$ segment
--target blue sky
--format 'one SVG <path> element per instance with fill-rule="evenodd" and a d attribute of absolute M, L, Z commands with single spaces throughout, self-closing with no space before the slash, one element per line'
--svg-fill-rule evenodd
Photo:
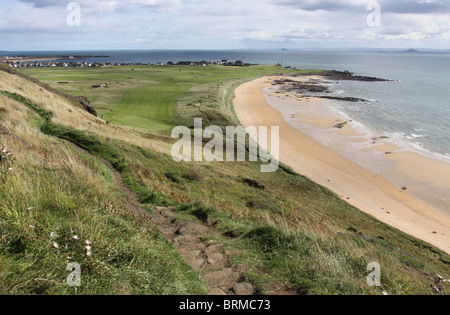
<path fill-rule="evenodd" d="M 161 0 L 77 0 L 80 7 L 80 26 L 68 26 L 67 18 L 72 12 L 67 10 L 67 5 L 72 1 L 58 0 L 0 0 L 0 50 L 99 50 L 122 49 L 203 49 L 336 48 L 370 47 L 375 48 L 425 48 L 450 49 L 450 0 L 310 0 Z M 368 26 L 367 18 L 372 12 L 367 10 L 368 4 L 375 2 L 380 6 L 381 26 Z"/>

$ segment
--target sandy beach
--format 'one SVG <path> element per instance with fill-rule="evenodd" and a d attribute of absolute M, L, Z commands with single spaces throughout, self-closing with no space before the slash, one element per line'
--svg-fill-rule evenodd
<path fill-rule="evenodd" d="M 264 77 L 240 86 L 235 90 L 234 108 L 242 126 L 280 126 L 280 161 L 292 167 L 297 172 L 330 189 L 351 204 L 391 226 L 431 244 L 450 254 L 450 214 L 445 194 L 450 188 L 450 164 L 413 152 L 401 149 L 396 144 L 384 139 L 371 139 L 367 145 L 367 135 L 356 127 L 350 126 L 340 129 L 332 127 L 345 119 L 327 111 L 324 100 L 312 97 L 306 99 L 274 92 L 272 82 L 283 77 Z M 297 110 L 292 114 L 278 110 L 276 106 L 286 106 L 288 104 Z M 302 126 L 315 134 L 316 138 L 302 131 Z M 321 79 L 319 77 L 300 77 L 295 80 Z M 277 104 L 277 99 L 283 99 L 285 103 Z M 339 148 L 348 148 L 348 152 Z M 335 135 L 339 141 L 333 140 Z"/>

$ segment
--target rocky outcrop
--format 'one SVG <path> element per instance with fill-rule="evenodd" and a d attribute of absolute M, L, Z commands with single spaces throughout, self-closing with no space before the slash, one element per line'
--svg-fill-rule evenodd
<path fill-rule="evenodd" d="M 330 71 L 327 71 L 323 73 L 319 74 L 329 80 L 337 80 L 337 81 L 341 80 L 356 81 L 377 82 L 382 82 L 391 81 L 389 80 L 375 77 L 363 76 L 359 76 L 349 71 L 339 71 L 334 70 Z"/>
<path fill-rule="evenodd" d="M 363 99 L 359 98 L 349 97 L 345 97 L 327 96 L 303 96 L 306 97 L 314 97 L 318 98 L 336 100 L 350 102 L 368 102 L 368 100 Z"/>
<path fill-rule="evenodd" d="M 94 108 L 91 104 L 88 98 L 84 96 L 79 96 L 78 98 L 79 102 L 87 112 L 88 112 L 92 115 L 96 117 L 98 117 L 98 114 Z"/>

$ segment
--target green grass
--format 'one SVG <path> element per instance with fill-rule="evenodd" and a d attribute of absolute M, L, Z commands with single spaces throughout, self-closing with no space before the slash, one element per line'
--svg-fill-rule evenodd
<path fill-rule="evenodd" d="M 191 94 L 189 91 L 193 88 L 201 85 L 219 81 L 239 78 L 248 78 L 281 72 L 300 72 L 292 69 L 284 69 L 274 66 L 256 66 L 240 68 L 216 66 L 211 66 L 205 67 L 179 66 L 158 66 L 120 67 L 93 69 L 89 68 L 75 69 L 23 69 L 24 72 L 66 93 L 77 96 L 83 95 L 88 97 L 93 105 L 105 119 L 119 125 L 137 127 L 157 131 L 169 131 L 180 122 L 176 109 L 178 100 Z M 92 89 L 92 84 L 107 83 L 109 88 Z M 70 82 L 67 84 L 62 84 L 57 82 Z"/>
<path fill-rule="evenodd" d="M 2 91 L 1 96 L 10 99 L 21 113 L 27 115 L 27 119 L 19 123 L 25 127 L 28 121 L 37 121 L 46 135 L 39 132 L 39 126 L 33 126 L 31 134 L 18 132 L 13 140 L 0 137 L 1 143 L 10 142 L 12 147 L 15 138 L 31 146 L 12 151 L 15 157 L 10 177 L 0 183 L 0 294 L 154 294 L 158 295 L 181 294 L 206 294 L 205 284 L 202 278 L 185 263 L 179 253 L 160 234 L 154 225 L 130 214 L 124 204 L 123 194 L 117 190 L 113 177 L 104 164 L 86 155 L 54 137 L 66 138 L 112 160 L 116 158 L 115 166 L 125 172 L 125 166 L 120 167 L 117 153 L 100 145 L 98 140 L 80 132 L 68 130 L 50 123 L 52 115 L 33 102 L 17 94 Z M 81 266 L 81 287 L 68 287 L 66 280 L 70 273 L 66 269 L 73 261 Z M 13 120 L 17 112 L 10 109 L 5 121 Z M 91 241 L 92 255 L 87 255 L 85 240 Z"/>
<path fill-rule="evenodd" d="M 114 184 L 108 169 L 99 162 L 63 145 L 63 138 L 111 162 L 122 175 L 124 181 L 148 206 L 173 204 L 181 218 L 191 218 L 216 224 L 217 235 L 208 237 L 226 245 L 226 249 L 238 251 L 231 261 L 246 266 L 246 280 L 255 284 L 259 293 L 268 293 L 275 287 L 286 286 L 294 288 L 301 294 L 380 294 L 383 289 L 392 294 L 429 294 L 432 278 L 439 274 L 449 279 L 450 256 L 432 246 L 390 227 L 350 205 L 329 190 L 294 172 L 283 164 L 276 173 L 260 173 L 259 163 L 175 163 L 168 152 L 113 139 L 98 134 L 65 127 L 46 111 L 41 112 L 39 105 L 16 94 L 7 93 L 2 95 L 21 104 L 20 110 L 3 113 L 8 120 L 26 111 L 28 117 L 14 123 L 18 135 L 33 143 L 34 149 L 18 149 L 15 178 L 2 187 L 0 215 L 2 239 L 0 273 L 3 293 L 12 287 L 12 293 L 139 293 L 143 294 L 200 293 L 205 289 L 202 279 L 185 264 L 172 246 L 166 243 L 152 226 L 128 215 L 121 205 L 122 197 Z M 162 131 L 175 123 L 188 122 L 199 115 L 220 126 L 236 121 L 231 105 L 234 87 L 251 78 L 281 69 L 274 67 L 236 68 L 190 68 L 136 67 L 135 72 L 125 68 L 61 70 L 35 69 L 27 71 L 49 83 L 72 79 L 77 82 L 63 87 L 65 92 L 77 91 L 101 103 L 101 93 L 108 93 L 112 103 L 103 105 L 103 111 L 119 109 L 126 115 L 137 102 L 136 111 L 125 120 L 138 121 L 136 116 L 146 115 L 145 96 L 148 92 L 160 101 L 148 114 L 148 124 L 155 124 L 153 130 Z M 63 285 L 65 261 L 51 246 L 47 235 L 53 231 L 62 238 L 56 239 L 86 266 L 87 283 L 78 292 L 70 291 Z M 68 238 L 73 232 L 98 243 L 102 251 L 95 255 L 92 264 Z M 371 288 L 366 285 L 367 264 L 378 261 L 382 267 L 382 288 Z M 123 89 L 89 90 L 89 84 L 107 78 Z M 142 136 L 171 145 L 166 133 L 145 133 L 130 133 L 129 138 Z M 47 280 L 50 287 L 38 290 L 32 274 Z M 267 187 L 263 190 L 248 186 L 242 176 Z M 21 124 L 34 121 L 33 132 L 24 133 Z M 132 99 L 121 109 L 120 104 L 127 95 L 137 95 Z M 22 210 L 33 204 L 38 211 L 30 213 Z M 37 234 L 27 228 L 30 224 L 40 227 Z M 157 91 L 159 85 L 168 88 Z"/>

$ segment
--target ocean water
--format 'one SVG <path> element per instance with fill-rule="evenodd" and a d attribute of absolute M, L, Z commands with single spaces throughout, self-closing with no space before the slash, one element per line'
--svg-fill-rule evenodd
<path fill-rule="evenodd" d="M 284 66 L 309 69 L 348 70 L 359 75 L 374 76 L 392 80 L 388 82 L 360 82 L 344 81 L 330 84 L 332 95 L 364 98 L 369 102 L 351 103 L 336 101 L 330 103 L 337 111 L 372 130 L 376 134 L 384 135 L 401 142 L 415 149 L 442 159 L 450 159 L 450 54 L 427 53 L 347 52 L 264 51 L 73 51 L 75 52 L 4 52 L 0 55 L 105 55 L 111 58 L 96 58 L 95 61 L 104 62 L 138 63 L 176 62 L 186 60 L 195 61 L 199 60 L 215 61 L 226 59 L 262 64 L 275 64 L 280 63 Z"/>

